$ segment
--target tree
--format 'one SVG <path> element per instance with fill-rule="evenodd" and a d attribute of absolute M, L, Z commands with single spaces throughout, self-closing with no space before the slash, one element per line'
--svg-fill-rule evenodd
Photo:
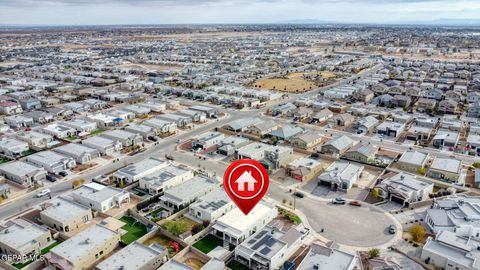
<path fill-rule="evenodd" d="M 476 162 L 471 165 L 475 168 L 480 168 L 480 162 Z"/>
<path fill-rule="evenodd" d="M 426 169 L 422 167 L 421 167 L 419 168 L 418 168 L 417 172 L 419 173 L 417 174 L 424 175 L 425 175 L 426 171 Z"/>
<path fill-rule="evenodd" d="M 380 256 L 380 249 L 376 248 L 373 248 L 368 251 L 370 259 L 371 258 L 376 258 Z"/>
<path fill-rule="evenodd" d="M 412 240 L 416 242 L 423 242 L 425 238 L 426 232 L 425 228 L 419 224 L 414 224 L 416 225 L 411 226 L 409 230 L 409 232 L 412 236 Z"/>
<path fill-rule="evenodd" d="M 380 193 L 378 189 L 379 188 L 375 188 L 370 191 L 370 195 L 375 198 L 376 198 L 380 197 Z"/>
<path fill-rule="evenodd" d="M 178 236 L 188 230 L 188 225 L 185 223 L 177 221 L 169 220 L 167 220 L 162 226 L 164 229 L 176 236 Z"/>

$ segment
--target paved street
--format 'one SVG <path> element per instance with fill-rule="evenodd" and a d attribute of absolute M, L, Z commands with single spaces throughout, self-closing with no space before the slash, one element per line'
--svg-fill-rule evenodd
<path fill-rule="evenodd" d="M 375 208 L 365 205 L 361 207 L 357 207 L 346 205 L 333 205 L 327 200 L 315 199 L 308 197 L 295 199 L 295 207 L 306 215 L 312 228 L 326 238 L 333 239 L 340 244 L 357 247 L 369 247 L 382 245 L 394 239 L 394 235 L 388 234 L 387 227 L 391 224 L 397 224 L 394 220 L 384 212 Z M 293 197 L 291 193 L 276 182 L 271 181 L 268 194 L 272 198 L 281 202 L 284 198 L 288 201 L 293 201 Z M 324 233 L 320 233 L 323 228 Z"/>

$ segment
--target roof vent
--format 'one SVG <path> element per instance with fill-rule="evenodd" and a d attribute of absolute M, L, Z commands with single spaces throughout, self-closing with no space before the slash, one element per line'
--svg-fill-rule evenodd
<path fill-rule="evenodd" d="M 85 241 L 85 244 L 89 244 L 90 242 L 90 238 L 86 238 L 88 239 L 85 239 L 84 243 Z"/>

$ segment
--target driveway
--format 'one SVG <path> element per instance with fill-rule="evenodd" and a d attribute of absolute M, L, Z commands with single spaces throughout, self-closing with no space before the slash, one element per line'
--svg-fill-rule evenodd
<path fill-rule="evenodd" d="M 371 247 L 383 245 L 393 239 L 395 236 L 388 233 L 388 225 L 396 223 L 384 212 L 376 208 L 366 205 L 358 207 L 347 205 L 332 205 L 329 201 L 314 199 L 307 196 L 300 199 L 295 199 L 295 207 L 305 214 L 311 227 L 321 235 L 328 239 L 331 239 L 340 244 L 356 247 Z M 288 202 L 292 200 L 292 194 L 277 185 L 271 183 L 269 190 L 269 196 L 276 200 L 281 201 L 286 198 Z M 320 230 L 324 229 L 323 234 Z"/>

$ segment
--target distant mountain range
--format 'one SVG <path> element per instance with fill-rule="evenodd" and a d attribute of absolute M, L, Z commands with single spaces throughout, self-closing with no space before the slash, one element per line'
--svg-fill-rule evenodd
<path fill-rule="evenodd" d="M 365 22 L 361 23 L 345 23 L 338 21 L 331 21 L 312 19 L 305 19 L 282 21 L 278 22 L 278 24 L 370 24 L 368 25 L 375 24 L 381 24 L 386 25 L 384 24 L 393 25 L 415 25 L 436 26 L 434 25 L 443 26 L 480 26 L 480 19 L 458 19 L 446 18 L 444 19 L 439 19 L 427 21 L 408 21 L 400 22 L 374 23 L 369 23 Z"/>

